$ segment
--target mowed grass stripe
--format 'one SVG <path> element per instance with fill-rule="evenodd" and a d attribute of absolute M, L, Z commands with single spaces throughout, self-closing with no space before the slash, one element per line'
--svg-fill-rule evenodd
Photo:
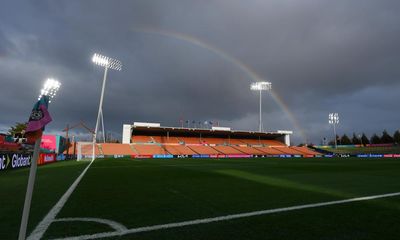
<path fill-rule="evenodd" d="M 140 162 L 127 159 L 105 159 L 96 161 L 60 213 L 58 217 L 93 217 L 113 220 L 121 223 L 129 228 L 167 223 L 225 215 L 241 212 L 246 212 L 319 202 L 333 201 L 342 199 L 346 196 L 365 196 L 399 191 L 400 187 L 400 161 L 396 159 L 324 159 L 228 159 L 219 159 L 144 159 Z M 50 227 L 49 237 L 63 237 L 56 233 L 62 231 L 60 224 Z M 120 164 L 127 168 L 107 168 L 107 166 L 119 166 Z M 236 171 L 235 176 L 226 173 L 230 171 Z M 249 176 L 256 176 L 261 178 L 249 179 Z M 244 162 L 250 165 L 240 165 Z M 215 162 L 215 167 L 209 167 Z M 144 166 L 135 168 L 129 166 Z"/>
<path fill-rule="evenodd" d="M 350 203 L 357 202 L 374 200 L 383 198 L 387 198 L 400 196 L 400 191 L 395 193 L 391 193 L 380 195 L 368 196 L 356 198 L 327 202 L 308 204 L 275 209 L 263 210 L 251 212 L 234 214 L 209 218 L 191 220 L 182 222 L 162 224 L 158 225 L 141 227 L 129 229 L 117 229 L 112 232 L 107 232 L 88 235 L 83 235 L 74 237 L 64 238 L 70 240 L 83 240 L 94 239 L 132 234 L 162 230 L 174 228 L 178 228 L 196 225 L 214 223 L 233 220 L 244 218 L 254 217 L 262 215 L 274 214 L 284 212 L 296 211 L 301 210 L 312 208 L 324 207 L 328 206 L 345 204 Z M 56 240 L 65 239 L 63 238 L 59 239 Z"/>

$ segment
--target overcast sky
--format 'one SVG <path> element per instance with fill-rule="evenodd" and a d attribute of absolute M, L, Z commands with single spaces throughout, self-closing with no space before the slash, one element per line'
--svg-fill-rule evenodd
<path fill-rule="evenodd" d="M 46 131 L 56 132 L 81 120 L 94 128 L 99 102 L 103 69 L 91 63 L 91 56 L 96 52 L 122 60 L 123 71 L 109 71 L 104 104 L 105 128 L 118 136 L 122 131 L 122 124 L 137 121 L 158 122 L 165 126 L 178 126 L 180 118 L 201 121 L 210 120 L 235 129 L 254 130 L 258 128 L 258 94 L 249 90 L 249 84 L 260 79 L 272 82 L 273 91 L 283 101 L 279 103 L 268 93 L 263 97 L 264 129 L 273 131 L 278 129 L 293 130 L 295 144 L 306 140 L 319 143 L 321 138 L 333 136 L 327 117 L 329 112 L 338 112 L 340 116 L 339 134 L 356 132 L 379 133 L 386 129 L 391 133 L 400 128 L 400 1 L 396 0 L 325 0 L 223 0 L 217 1 L 197 0 L 88 1 L 3 1 L 0 10 L 0 131 L 4 131 L 15 122 L 26 121 L 43 82 L 48 77 L 58 78 L 63 87 L 49 108 L 54 120 Z"/>

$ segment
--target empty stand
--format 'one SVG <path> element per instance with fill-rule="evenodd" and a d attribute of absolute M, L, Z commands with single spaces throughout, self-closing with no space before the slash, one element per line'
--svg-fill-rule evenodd
<path fill-rule="evenodd" d="M 290 147 L 296 150 L 305 154 L 312 155 L 319 155 L 321 154 L 314 151 L 309 149 L 310 148 L 304 147 L 300 147 L 292 146 L 294 147 Z"/>
<path fill-rule="evenodd" d="M 136 151 L 139 154 L 147 155 L 160 154 L 169 154 L 165 149 L 158 145 L 144 145 L 134 144 L 136 145 L 131 145 Z"/>
<path fill-rule="evenodd" d="M 229 139 L 219 138 L 203 138 L 201 139 L 203 143 L 210 144 L 217 144 L 222 145 L 227 144 L 227 140 Z"/>
<path fill-rule="evenodd" d="M 163 139 L 162 141 L 169 144 L 179 144 L 180 142 L 178 138 L 176 137 L 165 137 L 161 138 Z"/>
<path fill-rule="evenodd" d="M 201 142 L 200 143 L 200 138 L 198 137 L 178 137 L 178 138 L 180 141 L 185 143 L 186 144 L 200 144 Z"/>
<path fill-rule="evenodd" d="M 152 136 L 153 140 L 157 143 L 164 144 L 179 144 L 180 142 L 180 140 L 176 137 L 159 136 L 158 137 L 154 136 Z"/>
<path fill-rule="evenodd" d="M 264 144 L 260 141 L 262 140 L 256 139 L 242 139 L 240 140 L 246 144 L 253 145 L 259 145 Z"/>
<path fill-rule="evenodd" d="M 137 135 L 133 136 L 132 135 L 131 142 L 134 143 L 149 143 L 153 141 L 150 136 L 146 136 Z"/>
<path fill-rule="evenodd" d="M 274 155 L 276 155 L 287 154 L 284 152 L 271 147 L 256 147 L 254 148 L 263 152 L 263 154 Z"/>
<path fill-rule="evenodd" d="M 261 140 L 261 143 L 269 146 L 285 146 L 287 145 L 277 140 Z"/>
<path fill-rule="evenodd" d="M 214 146 L 213 148 L 219 152 L 221 152 L 223 154 L 243 154 L 245 153 L 233 147 L 229 146 Z"/>
<path fill-rule="evenodd" d="M 301 152 L 289 147 L 272 147 L 272 148 L 282 152 L 285 154 L 296 155 L 301 155 L 305 154 Z"/>
<path fill-rule="evenodd" d="M 145 155 L 158 154 L 187 155 L 202 154 L 240 154 L 263 155 L 279 155 L 283 154 L 298 155 L 316 155 L 315 152 L 305 147 L 289 147 L 278 140 L 271 139 L 243 138 L 238 137 L 230 138 L 230 136 L 224 137 L 202 137 L 202 138 L 194 136 L 166 136 L 165 132 L 161 135 L 153 134 L 150 136 L 141 135 L 142 133 L 131 137 L 132 142 L 131 146 L 105 145 L 99 150 L 105 154 L 141 154 Z"/>
<path fill-rule="evenodd" d="M 161 136 L 150 136 L 150 138 L 151 138 L 153 143 L 163 143 L 163 137 Z"/>
<path fill-rule="evenodd" d="M 246 154 L 259 155 L 261 155 L 266 154 L 264 152 L 255 148 L 246 146 L 247 147 L 237 146 L 231 146 L 234 148 Z"/>
<path fill-rule="evenodd" d="M 246 143 L 239 139 L 228 139 L 227 142 L 229 145 L 245 145 Z"/>
<path fill-rule="evenodd" d="M 165 145 L 164 148 L 166 151 L 173 155 L 191 155 L 198 154 L 189 148 L 189 147 L 181 145 Z"/>
<path fill-rule="evenodd" d="M 135 153 L 131 148 L 129 144 L 108 143 L 107 143 L 102 143 L 104 144 L 99 144 L 101 145 L 103 154 L 108 155 L 131 155 Z"/>
<path fill-rule="evenodd" d="M 220 152 L 209 146 L 188 146 L 189 148 L 198 154 L 221 154 Z"/>

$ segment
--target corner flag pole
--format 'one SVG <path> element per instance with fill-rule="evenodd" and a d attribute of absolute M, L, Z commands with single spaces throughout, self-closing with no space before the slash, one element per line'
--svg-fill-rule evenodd
<path fill-rule="evenodd" d="M 33 108 L 27 125 L 26 132 L 27 136 L 30 136 L 32 140 L 35 139 L 34 151 L 32 159 L 30 168 L 28 181 L 24 204 L 19 233 L 18 240 L 26 240 L 26 235 L 32 198 L 36 175 L 37 167 L 37 162 L 39 157 L 41 140 L 44 129 L 47 124 L 52 121 L 52 119 L 47 109 L 49 104 L 51 100 L 56 94 L 61 84 L 57 81 L 53 79 L 47 79 L 42 90 L 37 102 L 36 103 Z"/>
<path fill-rule="evenodd" d="M 37 166 L 37 162 L 39 155 L 40 149 L 41 137 L 37 139 L 36 138 L 34 149 L 33 157 L 31 161 L 31 165 L 29 173 L 29 177 L 28 182 L 24 205 L 19 234 L 18 240 L 25 240 L 26 238 L 26 234 L 28 221 L 29 217 L 31 202 L 34 185 L 36 176 Z"/>

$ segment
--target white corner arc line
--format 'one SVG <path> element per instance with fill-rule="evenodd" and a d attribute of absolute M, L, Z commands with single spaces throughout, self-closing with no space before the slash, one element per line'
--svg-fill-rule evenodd
<path fill-rule="evenodd" d="M 53 222 L 72 222 L 76 221 L 87 222 L 95 222 L 107 225 L 117 231 L 121 231 L 122 232 L 128 230 L 125 226 L 120 223 L 117 222 L 112 220 L 99 218 L 57 218 L 59 219 L 54 219 Z"/>
<path fill-rule="evenodd" d="M 59 200 L 47 214 L 28 237 L 27 240 L 34 240 L 41 239 L 43 235 L 46 231 L 55 218 L 67 201 L 87 171 L 94 161 L 93 159 L 89 164 L 76 179 L 71 185 L 61 198 Z"/>
<path fill-rule="evenodd" d="M 343 204 L 354 202 L 366 201 L 371 200 L 391 197 L 400 196 L 400 192 L 376 195 L 354 198 L 341 200 L 325 202 L 309 204 L 280 208 L 257 211 L 235 214 L 208 218 L 191 220 L 187 221 L 172 223 L 157 225 L 134 228 L 128 229 L 124 231 L 107 232 L 94 234 L 90 235 L 83 235 L 74 237 L 60 238 L 54 240 L 83 240 L 103 238 L 107 237 L 120 236 L 128 234 L 138 233 L 166 229 L 209 223 L 243 218 L 262 215 L 305 209 L 326 206 L 334 205 Z"/>

